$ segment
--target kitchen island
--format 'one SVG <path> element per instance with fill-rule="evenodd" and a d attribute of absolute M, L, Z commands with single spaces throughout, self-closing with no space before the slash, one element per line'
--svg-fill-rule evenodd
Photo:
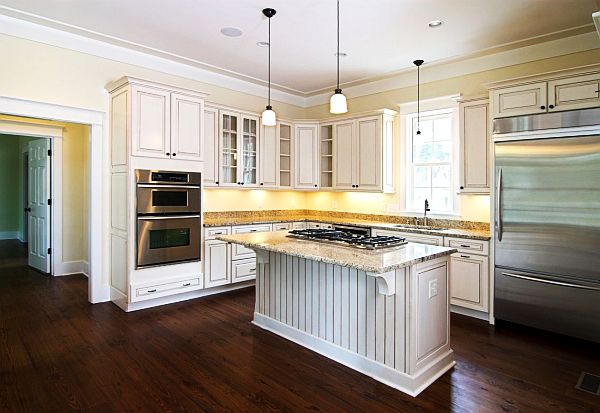
<path fill-rule="evenodd" d="M 293 238 L 289 238 L 286 231 L 220 236 L 220 240 L 244 245 L 257 253 L 256 301 L 253 324 L 297 343 L 413 396 L 417 395 L 455 364 L 449 340 L 449 255 L 457 251 L 451 248 L 411 243 L 387 249 L 369 250 Z"/>

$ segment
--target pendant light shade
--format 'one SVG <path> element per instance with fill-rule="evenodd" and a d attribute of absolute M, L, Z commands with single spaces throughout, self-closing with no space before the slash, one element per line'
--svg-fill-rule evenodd
<path fill-rule="evenodd" d="M 330 99 L 330 113 L 335 114 L 342 114 L 348 112 L 347 104 L 347 100 L 340 87 L 339 86 L 339 61 L 340 57 L 339 46 L 340 31 L 339 14 L 339 0 L 337 2 L 337 51 L 336 55 L 337 59 L 337 86 L 333 94 Z"/>
<path fill-rule="evenodd" d="M 268 36 L 268 104 L 262 114 L 262 122 L 261 120 L 263 126 L 276 126 L 276 113 L 272 110 L 271 101 L 271 50 L 271 18 L 276 14 L 276 10 L 271 8 L 266 8 L 261 11 L 268 19 L 269 23 Z"/>

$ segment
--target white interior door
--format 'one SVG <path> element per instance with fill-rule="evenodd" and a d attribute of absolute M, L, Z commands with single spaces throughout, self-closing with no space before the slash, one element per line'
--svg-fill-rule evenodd
<path fill-rule="evenodd" d="M 50 148 L 50 139 L 40 139 L 28 142 L 29 163 L 28 176 L 29 203 L 28 250 L 28 264 L 32 267 L 46 273 L 50 273 L 50 258 L 48 253 L 50 228 L 50 206 L 48 202 L 50 195 L 50 164 L 48 152 Z"/>

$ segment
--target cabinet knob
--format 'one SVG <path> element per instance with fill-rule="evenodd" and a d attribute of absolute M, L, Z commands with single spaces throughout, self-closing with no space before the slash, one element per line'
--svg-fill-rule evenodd
<path fill-rule="evenodd" d="M 244 182 L 241 182 L 241 185 L 244 185 Z"/>
<path fill-rule="evenodd" d="M 172 153 L 172 156 L 175 157 L 176 155 L 176 153 Z"/>
<path fill-rule="evenodd" d="M 316 185 L 315 183 L 314 187 L 318 187 L 317 183 Z"/>
<path fill-rule="evenodd" d="M 553 106 L 552 104 L 548 106 L 550 108 L 548 109 L 553 109 L 554 108 L 554 104 Z"/>
<path fill-rule="evenodd" d="M 215 184 L 218 185 L 219 185 L 219 181 L 215 181 Z"/>
<path fill-rule="evenodd" d="M 165 154 L 168 156 L 170 156 L 170 153 L 168 152 Z"/>
<path fill-rule="evenodd" d="M 460 186 L 460 189 L 463 190 L 464 188 L 464 186 Z"/>
<path fill-rule="evenodd" d="M 261 182 L 260 185 L 263 186 L 265 184 Z"/>
<path fill-rule="evenodd" d="M 540 109 L 544 110 L 545 109 L 547 108 L 543 105 L 539 107 L 541 108 Z"/>

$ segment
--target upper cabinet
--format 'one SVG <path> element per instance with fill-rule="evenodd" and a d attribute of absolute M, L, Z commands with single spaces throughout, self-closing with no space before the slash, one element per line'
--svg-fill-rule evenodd
<path fill-rule="evenodd" d="M 259 182 L 259 186 L 263 188 L 276 188 L 278 184 L 278 163 L 279 151 L 278 147 L 277 126 L 261 126 L 260 143 L 260 153 Z"/>
<path fill-rule="evenodd" d="M 203 182 L 205 187 L 217 186 L 219 177 L 219 147 L 218 143 L 219 129 L 219 112 L 217 108 L 211 107 L 205 107 L 204 114 L 204 155 Z"/>
<path fill-rule="evenodd" d="M 218 185 L 236 187 L 258 187 L 258 175 L 259 117 L 223 110 L 218 113 L 220 118 L 219 137 L 219 158 L 220 164 Z"/>
<path fill-rule="evenodd" d="M 130 120 L 129 136 L 125 139 L 130 139 L 130 155 L 135 156 L 161 158 L 169 158 L 196 161 L 202 161 L 204 156 L 204 145 L 203 141 L 204 127 L 204 100 L 205 94 L 132 78 L 124 77 L 109 85 L 108 89 L 112 96 L 129 95 L 128 105 L 111 105 L 111 112 L 120 111 L 126 111 L 118 115 Z"/>
<path fill-rule="evenodd" d="M 293 187 L 293 181 L 292 177 L 293 173 L 293 146 L 292 139 L 294 134 L 293 131 L 293 126 L 291 123 L 279 122 L 276 127 L 277 131 L 278 147 L 277 147 L 279 159 L 277 164 L 278 176 L 278 187 L 284 189 L 289 189 Z"/>
<path fill-rule="evenodd" d="M 333 188 L 337 190 L 380 192 L 393 192 L 393 116 L 389 114 L 384 114 L 373 116 L 369 116 L 337 122 L 333 126 Z"/>
<path fill-rule="evenodd" d="M 319 188 L 319 137 L 318 133 L 319 125 L 315 123 L 302 123 L 295 125 L 294 154 L 294 188 L 299 189 L 310 189 L 314 190 Z"/>
<path fill-rule="evenodd" d="M 505 81 L 489 85 L 492 102 L 492 117 L 497 118 L 569 110 L 600 107 L 600 67 L 596 66 L 559 72 L 519 79 L 513 82 Z"/>
<path fill-rule="evenodd" d="M 488 99 L 474 99 L 472 100 L 463 100 L 459 102 L 459 120 L 460 124 L 459 155 L 460 193 L 483 194 L 489 193 L 490 189 L 490 173 L 489 169 L 490 151 L 490 123 Z"/>

